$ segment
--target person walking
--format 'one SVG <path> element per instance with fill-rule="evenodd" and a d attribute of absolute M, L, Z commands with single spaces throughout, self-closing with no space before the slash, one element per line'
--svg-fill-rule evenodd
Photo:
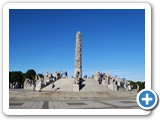
<path fill-rule="evenodd" d="M 43 83 L 41 79 L 39 85 L 40 87 L 39 92 L 41 92 L 42 91 Z"/>
<path fill-rule="evenodd" d="M 52 84 L 51 90 L 54 89 L 55 85 L 54 86 L 54 81 Z"/>
<path fill-rule="evenodd" d="M 33 83 L 33 91 L 35 91 L 36 85 L 36 80 L 34 80 Z"/>

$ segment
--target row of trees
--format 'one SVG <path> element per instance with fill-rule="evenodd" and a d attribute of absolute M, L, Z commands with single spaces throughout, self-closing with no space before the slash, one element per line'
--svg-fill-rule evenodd
<path fill-rule="evenodd" d="M 28 79 L 34 80 L 35 78 L 36 73 L 34 69 L 32 69 L 28 70 L 26 73 L 22 73 L 21 71 L 10 71 L 9 74 L 9 83 L 14 83 L 19 82 L 17 83 L 23 84 L 25 79 L 26 78 L 30 78 Z M 145 82 L 137 81 L 138 82 L 130 81 L 133 86 L 133 89 L 136 89 L 137 87 L 138 84 L 142 90 L 143 89 L 145 88 Z"/>
<path fill-rule="evenodd" d="M 145 88 L 145 82 L 137 81 L 138 82 L 131 81 L 129 82 L 133 85 L 133 89 L 137 89 L 137 85 L 139 85 L 140 88 L 143 89 Z"/>
<path fill-rule="evenodd" d="M 35 78 L 36 73 L 34 69 L 32 69 L 28 70 L 26 73 L 22 73 L 21 71 L 10 71 L 9 74 L 9 83 L 12 83 L 17 82 L 23 84 L 25 79 L 26 78 L 30 78 L 28 79 L 34 80 Z"/>

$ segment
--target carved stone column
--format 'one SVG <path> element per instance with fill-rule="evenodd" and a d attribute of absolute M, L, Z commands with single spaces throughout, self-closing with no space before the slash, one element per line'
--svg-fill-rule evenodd
<path fill-rule="evenodd" d="M 81 80 L 82 76 L 82 39 L 81 32 L 78 31 L 76 34 L 76 41 L 75 56 L 75 67 L 74 74 L 74 78 L 77 78 L 77 74 L 78 74 L 78 78 L 80 78 Z M 75 82 L 78 83 L 78 81 Z"/>

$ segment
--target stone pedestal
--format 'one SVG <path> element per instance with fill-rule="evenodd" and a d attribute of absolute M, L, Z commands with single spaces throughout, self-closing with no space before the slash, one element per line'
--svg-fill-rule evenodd
<path fill-rule="evenodd" d="M 108 87 L 110 89 L 114 91 L 117 91 L 117 85 L 113 84 L 109 84 Z"/>
<path fill-rule="evenodd" d="M 94 77 L 94 79 L 98 81 L 100 78 L 100 72 L 96 71 Z"/>
<path fill-rule="evenodd" d="M 106 80 L 102 80 L 102 85 L 106 85 Z"/>
<path fill-rule="evenodd" d="M 79 85 L 77 84 L 73 84 L 73 91 L 77 92 L 78 90 L 79 92 Z"/>

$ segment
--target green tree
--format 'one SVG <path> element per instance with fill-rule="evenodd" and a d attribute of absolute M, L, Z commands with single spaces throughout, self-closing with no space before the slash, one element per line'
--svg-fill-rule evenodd
<path fill-rule="evenodd" d="M 136 83 L 133 81 L 131 81 L 131 85 L 133 85 L 133 89 L 136 89 L 137 87 Z"/>
<path fill-rule="evenodd" d="M 13 72 L 9 72 L 9 81 L 10 83 L 17 82 L 23 83 L 24 82 L 23 73 L 20 71 L 11 71 Z"/>
<path fill-rule="evenodd" d="M 130 80 L 131 84 L 132 86 L 133 84 L 133 89 L 137 89 L 137 85 L 139 85 L 140 88 L 143 89 L 145 88 L 145 82 L 139 81 L 135 82 Z"/>
<path fill-rule="evenodd" d="M 145 87 L 145 82 L 142 82 L 138 81 L 137 84 L 141 87 L 139 88 L 144 89 Z"/>
<path fill-rule="evenodd" d="M 27 71 L 25 75 L 25 78 L 30 78 L 28 79 L 34 80 L 35 78 L 36 73 L 35 70 L 31 69 Z"/>
<path fill-rule="evenodd" d="M 9 71 L 9 82 L 11 82 L 11 73 L 13 73 Z"/>

